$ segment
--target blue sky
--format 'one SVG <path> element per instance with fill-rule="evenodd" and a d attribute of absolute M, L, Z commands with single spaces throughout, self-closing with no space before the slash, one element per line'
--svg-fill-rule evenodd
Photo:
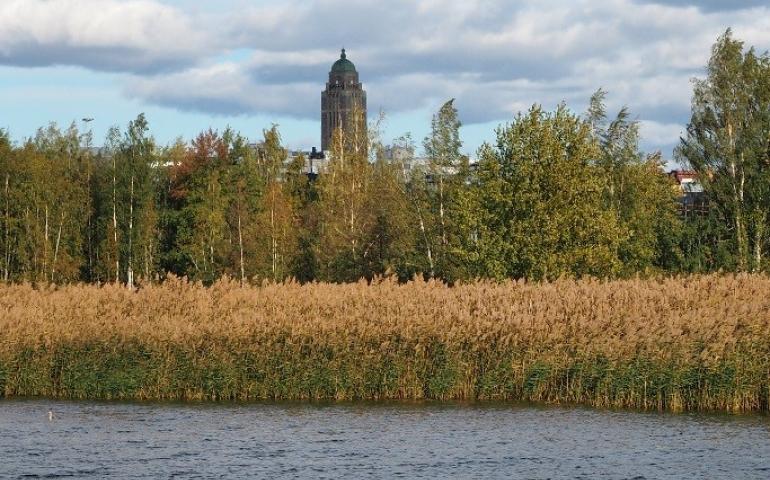
<path fill-rule="evenodd" d="M 702 76 L 712 43 L 729 26 L 737 37 L 763 51 L 770 48 L 770 7 L 763 1 L 538 0 L 420 0 L 300 0 L 268 1 L 224 0 L 3 0 L 0 4 L 0 128 L 8 128 L 17 141 L 34 134 L 36 129 L 53 121 L 63 125 L 90 116 L 97 144 L 111 125 L 123 125 L 143 111 L 159 144 L 172 143 L 178 136 L 188 139 L 204 129 L 230 126 L 254 140 L 273 123 L 279 124 L 286 144 L 297 149 L 320 144 L 319 103 L 327 72 L 344 44 L 368 92 L 370 119 L 380 110 L 386 112 L 385 141 L 409 132 L 418 142 L 427 133 L 431 115 L 446 99 L 455 98 L 463 123 L 464 150 L 472 155 L 482 142 L 493 139 L 495 127 L 536 102 L 551 110 L 563 100 L 575 111 L 583 111 L 592 92 L 601 87 L 609 92 L 608 101 L 611 112 L 626 104 L 641 123 L 644 149 L 661 150 L 668 159 L 688 118 L 692 78 Z"/>

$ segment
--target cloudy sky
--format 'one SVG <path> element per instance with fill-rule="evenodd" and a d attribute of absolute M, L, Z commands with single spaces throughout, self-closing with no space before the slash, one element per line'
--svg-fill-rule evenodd
<path fill-rule="evenodd" d="M 766 0 L 701 1 L 677 0 L 414 0 L 0 0 L 0 128 L 8 128 L 18 141 L 52 120 L 64 125 L 84 117 L 94 117 L 92 127 L 98 140 L 112 124 L 124 125 L 142 111 L 146 113 L 157 140 L 164 145 L 179 136 L 190 138 L 203 129 L 231 126 L 254 140 L 272 123 L 278 123 L 288 146 L 304 149 L 320 143 L 319 97 L 329 69 L 343 45 L 357 67 L 368 94 L 370 116 L 381 109 L 387 114 L 386 141 L 409 131 L 416 140 L 425 136 L 432 112 L 445 100 L 455 97 L 464 125 L 465 150 L 472 154 L 481 142 L 492 139 L 495 127 L 536 102 L 551 110 L 561 100 L 582 113 L 592 92 L 601 87 L 608 91 L 611 110 L 626 104 L 641 122 L 645 149 L 661 149 L 668 158 L 688 118 L 692 77 L 701 77 L 712 43 L 729 26 L 737 37 L 763 51 L 770 48 L 770 9 Z"/>

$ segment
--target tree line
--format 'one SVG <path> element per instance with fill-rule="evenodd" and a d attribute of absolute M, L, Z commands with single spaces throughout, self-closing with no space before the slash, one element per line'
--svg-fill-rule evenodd
<path fill-rule="evenodd" d="M 625 277 L 640 274 L 766 270 L 770 206 L 770 56 L 746 48 L 727 31 L 714 46 L 705 78 L 694 83 L 691 120 L 675 154 L 679 162 L 697 172 L 709 204 L 707 214 L 681 216 L 675 183 L 665 174 L 660 153 L 646 154 L 640 150 L 638 124 L 626 108 L 612 116 L 605 110 L 605 91 L 597 90 L 586 113 L 577 114 L 563 104 L 550 112 L 536 105 L 497 128 L 495 141 L 481 146 L 474 165 L 461 153 L 460 122 L 453 101 L 446 102 L 433 118 L 429 135 L 422 141 L 426 161 L 407 170 L 408 159 L 388 159 L 376 125 L 335 132 L 330 161 L 320 177 L 307 176 L 302 155 L 289 161 L 277 126 L 266 129 L 256 148 L 233 130 L 203 132 L 191 141 L 160 147 L 152 137 L 146 118 L 141 114 L 124 129 L 111 128 L 102 149 L 95 153 L 90 132 L 48 126 L 21 144 L 12 143 L 8 131 L 0 131 L 1 274 L 3 282 L 121 282 L 130 285 L 161 280 L 169 273 L 208 283 L 226 275 L 245 282 L 253 279 L 346 282 L 388 274 L 407 279 L 420 275 L 452 282 L 478 278 L 554 279 L 563 276 Z M 395 142 L 413 153 L 417 145 L 407 134 Z"/>

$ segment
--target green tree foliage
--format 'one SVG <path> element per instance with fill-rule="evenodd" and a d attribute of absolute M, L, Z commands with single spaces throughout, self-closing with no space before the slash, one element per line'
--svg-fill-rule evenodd
<path fill-rule="evenodd" d="M 222 135 L 210 130 L 198 135 L 186 152 L 181 163 L 173 166 L 170 173 L 171 179 L 171 195 L 179 212 L 177 219 L 175 249 L 179 251 L 180 270 L 194 279 L 210 282 L 228 272 L 228 268 L 233 241 L 228 224 L 228 215 L 232 191 L 228 187 L 228 170 L 231 163 L 230 152 L 232 133 L 227 131 Z"/>
<path fill-rule="evenodd" d="M 311 224 L 310 230 L 317 231 L 316 255 L 312 257 L 302 252 L 300 263 L 317 269 L 319 279 L 340 282 L 394 274 L 403 279 L 409 278 L 418 271 L 413 261 L 415 222 L 408 192 L 404 161 L 397 159 L 386 159 L 379 133 L 382 117 L 367 128 L 366 143 L 357 145 L 357 139 L 349 140 L 345 131 L 338 129 L 334 134 L 330 161 L 317 183 L 318 200 L 314 206 L 310 205 L 311 212 L 317 212 L 318 224 Z"/>
<path fill-rule="evenodd" d="M 292 196 L 292 188 L 300 188 L 285 182 L 285 162 L 287 158 L 287 151 L 281 144 L 281 137 L 276 125 L 263 132 L 264 140 L 257 154 L 263 171 L 264 191 L 259 207 L 255 236 L 255 240 L 259 243 L 258 252 L 254 252 L 260 261 L 258 269 L 259 276 L 277 281 L 287 278 L 291 273 L 292 260 L 298 248 L 298 232 L 295 200 Z M 295 170 L 288 173 L 296 183 L 296 165 L 292 165 Z"/>
<path fill-rule="evenodd" d="M 150 280 L 157 270 L 159 234 L 157 229 L 158 219 L 156 190 L 159 182 L 158 176 L 160 172 L 154 139 L 149 136 L 149 126 L 143 113 L 130 123 L 119 149 L 120 159 L 124 166 L 122 170 L 124 187 L 122 202 L 124 215 L 127 220 L 126 243 L 126 280 L 131 287 L 137 271 L 144 280 Z"/>
<path fill-rule="evenodd" d="M 15 166 L 12 156 L 14 154 L 8 133 L 5 129 L 0 129 L 0 169 L 4 174 L 2 179 L 2 230 L 3 234 L 2 253 L 2 280 L 6 283 L 11 280 L 11 266 L 12 250 L 16 242 L 15 238 L 17 234 L 17 214 L 11 215 L 11 207 L 12 201 L 10 185 L 10 180 L 12 176 L 16 177 Z M 18 200 L 13 202 L 14 206 L 19 204 Z"/>
<path fill-rule="evenodd" d="M 731 235 L 728 225 L 723 219 L 718 211 L 712 208 L 706 215 L 690 214 L 682 219 L 682 233 L 680 247 L 682 254 L 682 263 L 679 270 L 686 272 L 704 273 L 719 270 L 736 271 L 734 244 L 729 239 Z"/>
<path fill-rule="evenodd" d="M 592 275 L 604 277 L 617 274 L 622 267 L 618 252 L 622 236 L 622 228 L 613 212 L 605 207 L 603 174 L 594 163 L 601 153 L 597 143 L 593 140 L 590 125 L 562 105 L 554 112 L 549 114 L 536 105 L 526 114 L 519 114 L 511 123 L 497 130 L 497 146 L 487 145 L 481 148 L 477 179 L 467 203 L 474 211 L 468 231 L 464 256 L 473 267 L 472 273 L 477 276 L 551 279 L 566 275 L 575 276 Z"/>
<path fill-rule="evenodd" d="M 377 168 L 384 168 L 390 185 L 385 194 L 392 203 L 387 209 L 387 215 L 395 217 L 393 223 L 401 234 L 397 240 L 399 254 L 394 267 L 400 279 L 410 279 L 419 274 L 429 277 L 436 277 L 435 251 L 436 247 L 437 217 L 432 203 L 435 191 L 433 180 L 428 170 L 428 165 L 419 163 L 415 156 L 416 147 L 410 134 L 408 133 L 395 140 L 394 145 L 397 150 L 392 159 L 385 165 L 378 165 Z"/>
<path fill-rule="evenodd" d="M 412 262 L 412 250 L 415 244 L 415 216 L 407 194 L 404 164 L 396 159 L 389 161 L 383 158 L 381 151 L 371 168 L 372 186 L 369 203 L 374 219 L 365 241 L 365 249 L 363 253 L 364 266 L 364 276 L 368 278 L 390 274 L 396 275 L 402 279 L 409 279 L 417 272 Z"/>
<path fill-rule="evenodd" d="M 40 129 L 34 138 L 27 141 L 19 148 L 13 148 L 6 133 L 0 134 L 0 175 L 2 179 L 3 243 L 2 279 L 8 281 L 65 282 L 76 281 L 80 278 L 85 244 L 82 226 L 88 222 L 88 190 L 82 153 L 79 147 L 79 135 L 74 125 L 64 132 L 52 125 L 45 129 Z"/>
<path fill-rule="evenodd" d="M 253 145 L 232 130 L 203 132 L 189 142 L 180 139 L 165 148 L 156 145 L 143 114 L 125 128 L 112 127 L 102 148 L 92 150 L 90 133 L 50 126 L 17 145 L 0 129 L 0 282 L 119 282 L 131 287 L 163 277 L 167 272 L 209 284 L 226 275 L 245 283 L 254 279 L 347 282 L 393 274 L 403 281 L 419 274 L 449 282 L 478 278 L 553 279 L 562 276 L 631 276 L 637 274 L 766 269 L 770 213 L 770 56 L 747 49 L 727 31 L 714 46 L 706 78 L 695 83 L 691 121 L 677 151 L 678 158 L 697 172 L 710 206 L 707 212 L 679 211 L 677 187 L 665 173 L 660 153 L 645 154 L 639 147 L 639 126 L 624 107 L 614 118 L 607 115 L 604 91 L 596 91 L 585 117 L 574 114 L 564 105 L 549 113 L 536 106 L 497 129 L 495 143 L 482 146 L 473 165 L 461 152 L 460 121 L 453 99 L 445 103 L 432 118 L 429 135 L 423 141 L 425 161 L 414 159 L 415 145 L 408 135 L 396 140 L 398 149 L 388 156 L 379 130 L 383 117 L 367 126 L 362 111 L 353 112 L 353 120 L 334 133 L 331 156 L 321 170 L 308 174 L 304 155 L 289 156 L 276 125 L 264 130 L 261 142 Z"/>
<path fill-rule="evenodd" d="M 371 210 L 372 166 L 368 160 L 365 146 L 352 147 L 343 129 L 337 129 L 333 135 L 331 156 L 326 169 L 319 181 L 318 192 L 319 197 L 318 206 L 321 220 L 319 232 L 318 254 L 319 272 L 322 279 L 339 282 L 356 280 L 365 274 L 363 258 L 367 251 L 367 238 L 377 218 Z"/>
<path fill-rule="evenodd" d="M 722 224 L 721 228 L 711 228 L 713 232 L 727 235 L 722 240 L 730 243 L 735 253 L 733 261 L 713 265 L 714 267 L 732 264 L 739 270 L 758 270 L 765 267 L 768 235 L 768 216 L 770 212 L 770 56 L 757 54 L 753 48 L 746 51 L 743 42 L 736 40 L 729 29 L 721 36 L 713 47 L 706 78 L 696 82 L 692 102 L 692 117 L 678 151 L 679 158 L 697 172 L 709 198 L 714 212 L 714 220 Z M 726 251 L 719 240 L 712 251 Z"/>
<path fill-rule="evenodd" d="M 682 261 L 679 245 L 682 233 L 682 227 L 678 212 L 677 195 L 673 181 L 664 172 L 659 153 L 646 155 L 640 151 L 638 123 L 631 119 L 627 109 L 623 107 L 614 119 L 608 121 L 604 101 L 606 94 L 603 90 L 599 90 L 592 96 L 587 117 L 592 127 L 594 139 L 598 142 L 601 151 L 596 163 L 604 179 L 604 206 L 613 212 L 621 227 L 623 235 L 619 247 L 619 256 L 623 266 L 622 271 L 627 274 L 676 268 Z"/>
<path fill-rule="evenodd" d="M 256 153 L 242 136 L 236 134 L 233 138 L 229 151 L 231 161 L 228 166 L 227 181 L 230 201 L 227 219 L 230 233 L 229 249 L 230 253 L 225 272 L 232 277 L 239 278 L 242 283 L 258 275 L 259 271 L 257 254 L 258 250 L 258 240 L 262 235 L 258 221 L 261 200 L 264 191 L 263 176 Z"/>
<path fill-rule="evenodd" d="M 123 133 L 115 126 L 110 130 L 102 157 L 96 161 L 100 171 L 95 181 L 94 204 L 97 210 L 98 266 L 97 278 L 107 281 L 112 280 L 126 282 L 130 288 L 139 280 L 150 281 L 159 274 L 161 234 L 159 227 L 158 193 L 164 183 L 165 170 L 161 168 L 154 140 L 149 134 L 149 125 L 144 115 L 140 114 Z"/>
<path fill-rule="evenodd" d="M 294 158 L 287 167 L 285 179 L 285 190 L 290 197 L 295 214 L 295 225 L 296 249 L 289 265 L 291 276 L 301 282 L 309 282 L 315 280 L 319 274 L 318 258 L 316 253 L 319 228 L 319 217 L 317 184 L 313 179 L 316 174 L 305 170 L 308 159 L 301 154 Z M 313 171 L 317 167 L 313 166 Z"/>
<path fill-rule="evenodd" d="M 455 252 L 458 240 L 456 201 L 466 183 L 468 159 L 461 154 L 460 149 L 462 145 L 459 131 L 461 124 L 453 99 L 445 103 L 432 118 L 430 134 L 423 141 L 427 163 L 424 168 L 427 175 L 427 182 L 423 185 L 424 191 L 416 196 L 415 201 L 421 201 L 421 208 L 424 232 L 425 250 L 430 252 L 430 274 L 451 280 L 461 275 L 457 267 Z"/>

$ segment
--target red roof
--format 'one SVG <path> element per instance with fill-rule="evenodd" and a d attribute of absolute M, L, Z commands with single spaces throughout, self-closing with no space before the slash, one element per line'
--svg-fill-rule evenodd
<path fill-rule="evenodd" d="M 673 170 L 668 174 L 672 177 L 680 184 L 685 180 L 697 180 L 698 176 L 696 172 L 692 171 L 684 170 Z"/>

